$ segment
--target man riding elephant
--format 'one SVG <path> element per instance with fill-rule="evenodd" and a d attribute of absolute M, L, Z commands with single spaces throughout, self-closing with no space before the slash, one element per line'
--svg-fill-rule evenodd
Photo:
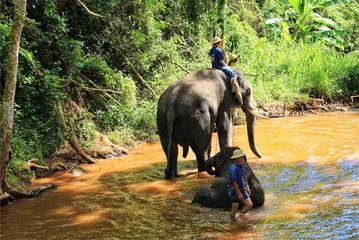
<path fill-rule="evenodd" d="M 215 155 L 206 161 L 206 168 L 208 173 L 216 177 L 214 183 L 210 187 L 203 185 L 197 190 L 194 198 L 192 203 L 198 203 L 203 205 L 207 207 L 216 208 L 230 209 L 232 205 L 231 204 L 231 196 L 229 196 L 228 191 L 231 184 L 230 179 L 229 167 L 235 162 L 232 158 L 234 151 L 240 149 L 237 147 L 225 147 L 219 152 Z M 244 164 L 246 172 L 246 180 L 249 186 L 250 191 L 250 197 L 253 207 L 259 207 L 263 205 L 265 201 L 264 190 L 261 185 L 259 181 L 248 164 L 247 160 L 244 154 Z M 245 205 L 240 200 L 239 204 L 239 208 L 241 208 Z"/>
<path fill-rule="evenodd" d="M 214 37 L 212 40 L 212 47 L 209 53 L 210 57 L 211 57 L 212 67 L 213 68 L 221 70 L 230 78 L 232 87 L 231 91 L 234 93 L 239 102 L 242 102 L 242 96 L 239 92 L 240 88 L 237 81 L 237 73 L 231 69 L 231 68 L 226 62 L 226 60 L 223 52 L 221 48 L 220 47 L 221 42 L 224 40 L 219 37 Z"/>

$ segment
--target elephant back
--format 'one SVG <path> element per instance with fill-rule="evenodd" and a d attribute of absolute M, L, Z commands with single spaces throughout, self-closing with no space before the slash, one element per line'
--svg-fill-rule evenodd
<path fill-rule="evenodd" d="M 216 178 L 211 187 L 209 187 L 205 185 L 199 186 L 201 187 L 197 190 L 193 200 L 192 199 L 192 203 L 196 203 L 201 204 L 207 207 L 213 208 L 217 208 L 228 209 L 231 207 L 231 202 L 227 192 L 228 190 L 227 185 L 228 187 L 228 179 L 224 178 Z"/>
<path fill-rule="evenodd" d="M 253 205 L 253 207 L 259 207 L 264 205 L 265 199 L 265 195 L 264 190 L 259 180 L 255 175 L 251 168 L 249 166 L 247 162 L 246 164 L 247 176 L 248 184 L 250 188 L 251 192 L 251 198 Z"/>

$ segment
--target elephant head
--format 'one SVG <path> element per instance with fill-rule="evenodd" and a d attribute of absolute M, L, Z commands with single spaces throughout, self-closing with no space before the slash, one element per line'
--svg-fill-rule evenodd
<path fill-rule="evenodd" d="M 237 73 L 238 77 L 238 84 L 240 87 L 240 92 L 242 96 L 243 101 L 241 104 L 235 97 L 234 106 L 235 107 L 239 107 L 242 109 L 246 116 L 247 130 L 248 139 L 250 147 L 252 151 L 257 157 L 261 158 L 262 156 L 260 152 L 258 151 L 255 143 L 254 132 L 254 127 L 255 117 L 260 118 L 267 118 L 267 117 L 260 115 L 256 110 L 256 104 L 253 96 L 253 92 L 252 88 L 250 84 L 245 78 L 243 72 L 237 69 L 232 69 Z"/>
<path fill-rule="evenodd" d="M 228 170 L 230 166 L 233 162 L 233 160 L 231 160 L 231 156 L 233 155 L 233 151 L 238 148 L 234 147 L 226 147 L 211 157 L 206 161 L 206 169 L 207 173 L 211 175 L 215 175 L 215 177 L 224 177 L 229 178 L 229 172 Z"/>

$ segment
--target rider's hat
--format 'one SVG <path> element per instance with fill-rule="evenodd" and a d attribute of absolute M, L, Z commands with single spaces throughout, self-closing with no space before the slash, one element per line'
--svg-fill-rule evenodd
<path fill-rule="evenodd" d="M 218 37 L 214 37 L 211 42 L 212 42 L 212 45 L 222 41 L 224 40 L 222 39 L 221 38 L 217 36 Z"/>

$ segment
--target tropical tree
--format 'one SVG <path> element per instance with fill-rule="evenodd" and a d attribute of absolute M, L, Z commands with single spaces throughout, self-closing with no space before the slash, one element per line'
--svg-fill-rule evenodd
<path fill-rule="evenodd" d="M 342 49 L 345 45 L 343 38 L 341 36 L 343 32 L 341 28 L 336 22 L 329 18 L 324 17 L 320 15 L 320 10 L 332 5 L 337 4 L 344 1 L 336 0 L 288 0 L 288 10 L 284 13 L 284 17 L 279 17 L 268 19 L 266 21 L 266 26 L 274 35 L 276 37 L 280 34 L 287 40 L 308 42 L 323 41 Z"/>
<path fill-rule="evenodd" d="M 6 185 L 5 178 L 7 166 L 11 159 L 11 142 L 13 133 L 14 115 L 14 104 L 16 85 L 17 77 L 18 61 L 20 42 L 23 24 L 26 14 L 26 0 L 14 0 L 14 17 L 11 32 L 9 39 L 9 54 L 5 85 L 1 104 L 0 119 L 0 189 L 0 198 L 5 195 Z"/>

